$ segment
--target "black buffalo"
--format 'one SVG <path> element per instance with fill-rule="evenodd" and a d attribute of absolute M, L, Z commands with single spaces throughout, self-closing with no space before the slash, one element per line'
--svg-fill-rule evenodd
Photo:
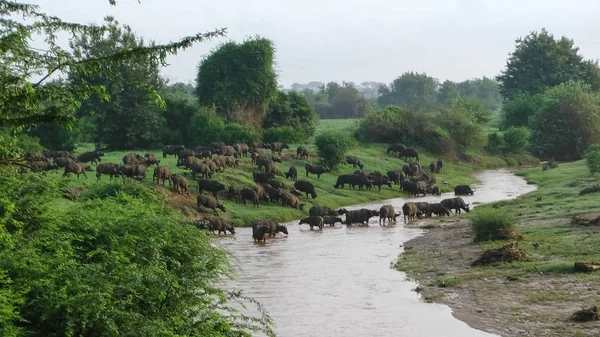
<path fill-rule="evenodd" d="M 291 166 L 288 171 L 288 172 L 285 173 L 286 178 L 290 179 L 293 181 L 297 180 L 297 170 L 295 166 Z"/>
<path fill-rule="evenodd" d="M 313 184 L 307 181 L 301 180 L 299 180 L 294 183 L 294 187 L 298 190 L 305 193 L 307 198 L 308 198 L 309 193 L 314 200 L 317 196 L 317 194 L 313 185 Z"/>
<path fill-rule="evenodd" d="M 456 214 L 461 214 L 461 210 L 463 210 L 468 213 L 470 212 L 469 206 L 470 204 L 465 203 L 465 201 L 460 197 L 456 197 L 454 198 L 446 199 L 442 200 L 441 204 L 446 208 L 449 210 L 454 210 Z"/>
<path fill-rule="evenodd" d="M 223 191 L 226 189 L 225 185 L 219 182 L 213 180 L 205 179 L 201 179 L 198 183 L 199 192 L 201 193 L 205 191 L 211 192 L 215 199 L 218 199 L 217 194 L 219 191 Z"/>
<path fill-rule="evenodd" d="M 363 169 L 364 166 L 358 157 L 354 156 L 346 156 L 346 163 L 352 165 L 355 169 L 357 166 L 361 169 Z"/>
<path fill-rule="evenodd" d="M 473 195 L 474 193 L 474 191 L 467 185 L 459 185 L 454 188 L 455 195 Z"/>
<path fill-rule="evenodd" d="M 307 178 L 309 175 L 309 173 L 317 175 L 318 179 L 323 173 L 328 173 L 332 171 L 326 166 L 316 165 L 309 163 L 308 162 L 305 166 L 306 174 Z"/>
<path fill-rule="evenodd" d="M 347 225 L 368 223 L 370 218 L 379 215 L 379 211 L 375 210 L 365 209 L 347 211 L 346 216 L 345 224 Z"/>

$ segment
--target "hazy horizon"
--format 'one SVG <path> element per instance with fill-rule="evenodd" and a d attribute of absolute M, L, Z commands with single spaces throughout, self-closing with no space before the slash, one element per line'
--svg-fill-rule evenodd
<path fill-rule="evenodd" d="M 138 36 L 161 43 L 177 40 L 185 36 L 227 27 L 227 37 L 199 44 L 169 59 L 170 66 L 162 70 L 163 75 L 173 82 L 191 82 L 195 80 L 197 67 L 201 57 L 220 44 L 230 40 L 240 41 L 247 37 L 258 35 L 272 40 L 276 47 L 276 66 L 280 84 L 289 87 L 294 83 L 341 81 L 352 81 L 358 84 L 365 81 L 389 82 L 406 71 L 424 72 L 441 80 L 461 81 L 481 76 L 494 77 L 504 68 L 508 54 L 514 50 L 515 39 L 545 28 L 556 37 L 566 36 L 574 40 L 582 55 L 588 59 L 600 59 L 600 36 L 593 34 L 600 26 L 596 17 L 600 10 L 600 2 L 588 0 L 578 1 L 576 6 L 569 6 L 569 2 L 561 0 L 546 1 L 532 0 L 522 3 L 515 0 L 499 1 L 457 0 L 420 2 L 371 0 L 367 5 L 359 0 L 286 2 L 271 0 L 248 2 L 237 0 L 210 1 L 176 0 L 167 1 L 155 0 L 120 0 L 116 7 L 110 7 L 107 0 L 36 0 L 27 2 L 39 5 L 44 12 L 72 21 L 83 23 L 100 22 L 107 15 L 112 15 L 122 23 L 130 25 Z"/>

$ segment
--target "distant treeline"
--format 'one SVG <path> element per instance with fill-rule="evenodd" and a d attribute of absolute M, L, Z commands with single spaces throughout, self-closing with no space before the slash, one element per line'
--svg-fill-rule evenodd
<path fill-rule="evenodd" d="M 411 72 L 407 72 L 398 77 L 390 85 L 380 82 L 365 82 L 358 84 L 351 82 L 331 82 L 325 83 L 314 81 L 304 84 L 294 83 L 288 91 L 298 92 L 303 95 L 321 118 L 356 118 L 365 116 L 369 109 L 383 108 L 390 104 L 420 110 L 434 110 L 450 106 L 453 100 L 460 98 L 472 98 L 481 104 L 485 109 L 493 111 L 498 110 L 502 107 L 502 98 L 497 81 L 486 77 L 460 82 L 445 81 L 441 83 L 435 78 L 422 74 Z"/>

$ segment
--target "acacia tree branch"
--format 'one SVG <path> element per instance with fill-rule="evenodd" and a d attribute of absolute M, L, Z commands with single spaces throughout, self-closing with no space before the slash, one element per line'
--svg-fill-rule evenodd
<path fill-rule="evenodd" d="M 111 60 L 117 60 L 137 55 L 149 55 L 157 52 L 162 53 L 170 52 L 174 54 L 179 49 L 185 49 L 191 46 L 195 42 L 201 42 L 205 40 L 209 40 L 215 37 L 225 36 L 226 32 L 226 28 L 222 28 L 215 31 L 206 33 L 200 33 L 196 35 L 186 37 L 177 42 L 161 45 L 146 47 L 138 47 L 117 52 L 109 55 L 98 57 L 94 57 L 76 61 L 63 62 L 53 68 L 41 79 L 37 83 L 33 84 L 34 88 L 40 85 L 54 73 L 59 70 L 69 66 L 79 65 L 87 63 Z"/>

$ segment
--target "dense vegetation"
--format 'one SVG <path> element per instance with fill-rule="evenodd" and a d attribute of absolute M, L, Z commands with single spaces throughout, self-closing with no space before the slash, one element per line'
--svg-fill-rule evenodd
<path fill-rule="evenodd" d="M 354 167 L 340 165 L 348 154 L 359 156 L 369 170 L 398 170 L 405 162 L 386 152 L 384 143 L 400 142 L 419 148 L 423 164 L 445 156 L 451 164 L 437 177 L 454 185 L 473 182 L 467 175 L 480 167 L 536 162 L 526 151 L 559 159 L 577 159 L 587 153 L 591 172 L 597 170 L 597 147 L 587 148 L 598 140 L 600 126 L 597 64 L 582 59 L 570 40 L 555 41 L 544 31 L 521 40 L 498 82 L 485 78 L 459 82 L 439 82 L 423 73 L 405 72 L 389 85 L 367 81 L 359 87 L 351 83 L 329 83 L 303 88 L 300 93 L 279 91 L 274 67 L 275 47 L 272 41 L 261 37 L 222 44 L 199 62 L 196 85 L 168 82 L 159 74 L 167 56 L 198 42 L 225 35 L 225 29 L 194 35 L 165 46 L 137 37 L 130 27 L 108 17 L 101 25 L 71 24 L 45 14 L 36 6 L 0 0 L 2 54 L 0 98 L 0 273 L 0 334 L 4 336 L 122 335 L 207 336 L 244 336 L 259 329 L 271 335 L 269 316 L 250 318 L 232 309 L 232 301 L 249 301 L 239 294 L 230 294 L 219 287 L 229 271 L 224 252 L 211 246 L 209 238 L 155 194 L 149 183 L 96 181 L 83 178 L 79 184 L 53 175 L 18 174 L 17 167 L 25 167 L 24 154 L 30 151 L 107 149 L 108 162 L 118 162 L 130 150 L 150 149 L 157 154 L 163 145 L 178 144 L 189 147 L 220 141 L 227 144 L 280 141 L 291 145 L 281 169 L 307 164 L 290 155 L 298 145 L 304 145 L 337 173 L 353 173 Z M 329 172 L 313 181 L 322 205 L 333 207 L 399 195 L 397 186 L 359 193 L 333 188 L 335 176 Z M 273 205 L 262 206 L 260 211 L 224 200 L 236 226 L 262 217 L 286 220 L 307 213 Z M 213 178 L 219 182 L 253 184 L 248 157 L 238 167 Z M 542 75 L 519 71 L 536 62 L 536 52 L 547 58 Z M 504 99 L 503 129 L 490 133 L 495 113 L 501 106 L 500 91 Z M 47 51 L 30 47 L 30 38 L 38 33 L 46 37 Z M 347 119 L 317 123 L 317 115 L 328 118 L 358 118 L 355 126 L 339 128 Z M 68 50 L 60 46 L 59 37 L 66 33 L 72 36 Z M 182 174 L 171 156 L 161 163 Z M 34 24 L 19 22 L 15 17 L 24 17 Z M 488 157 L 489 153 L 502 155 L 502 159 Z M 508 80 L 520 75 L 518 84 Z"/>

